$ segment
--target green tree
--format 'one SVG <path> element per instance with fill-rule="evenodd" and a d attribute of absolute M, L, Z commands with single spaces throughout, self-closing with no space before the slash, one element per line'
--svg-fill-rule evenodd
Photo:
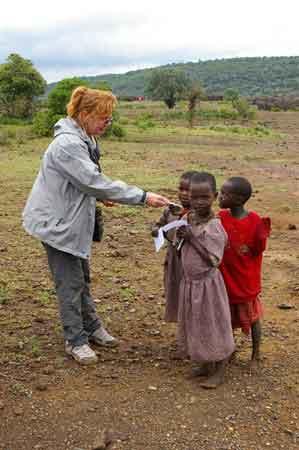
<path fill-rule="evenodd" d="M 238 100 L 240 96 L 238 91 L 237 90 L 232 88 L 229 88 L 225 90 L 224 94 L 224 98 L 226 101 L 230 101 L 232 102 Z"/>
<path fill-rule="evenodd" d="M 149 80 L 146 90 L 147 94 L 154 100 L 163 100 L 170 110 L 175 106 L 177 101 L 185 97 L 187 93 L 191 86 L 191 81 L 189 77 L 181 70 L 169 69 L 161 69 L 153 71 L 153 72 Z"/>
<path fill-rule="evenodd" d="M 200 82 L 195 82 L 192 86 L 191 90 L 188 96 L 188 111 L 187 115 L 190 127 L 192 128 L 193 127 L 193 123 L 196 110 L 196 106 L 199 105 L 200 101 L 204 96 L 204 90 Z"/>
<path fill-rule="evenodd" d="M 66 115 L 66 106 L 70 99 L 72 93 L 75 88 L 79 86 L 85 86 L 90 87 L 89 83 L 87 81 L 77 77 L 71 78 L 66 78 L 58 82 L 55 86 L 50 92 L 48 98 L 48 107 L 50 111 L 53 115 Z"/>
<path fill-rule="evenodd" d="M 29 117 L 32 115 L 34 108 L 34 101 L 36 97 L 41 95 L 45 92 L 46 86 L 46 82 L 38 71 L 34 67 L 31 61 L 23 58 L 17 54 L 10 54 L 5 63 L 0 65 L 0 112 L 9 116 L 23 118 Z"/>
<path fill-rule="evenodd" d="M 108 82 L 104 80 L 101 80 L 91 84 L 91 88 L 106 91 L 112 91 L 112 89 Z"/>

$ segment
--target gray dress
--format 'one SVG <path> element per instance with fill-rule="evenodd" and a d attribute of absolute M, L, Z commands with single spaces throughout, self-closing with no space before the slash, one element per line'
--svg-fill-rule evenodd
<path fill-rule="evenodd" d="M 179 297 L 179 288 L 182 275 L 182 268 L 181 259 L 175 247 L 175 234 L 174 230 L 167 231 L 166 237 L 168 241 L 167 251 L 164 264 L 164 279 L 165 301 L 165 316 L 164 318 L 166 322 L 177 322 L 178 317 Z M 179 218 L 177 215 L 173 215 L 167 207 L 158 222 L 154 225 L 159 228 Z"/>
<path fill-rule="evenodd" d="M 230 312 L 228 299 L 223 279 L 218 267 L 221 261 L 227 240 L 227 235 L 218 218 L 213 218 L 208 223 L 201 225 L 192 225 L 190 240 L 186 241 L 182 248 L 182 269 L 183 273 L 180 285 L 180 291 L 178 321 L 178 345 L 182 352 L 189 355 L 192 360 L 202 362 L 220 361 L 230 356 L 234 349 L 234 342 L 231 324 Z M 205 261 L 196 248 L 198 241 L 208 251 L 210 262 Z"/>

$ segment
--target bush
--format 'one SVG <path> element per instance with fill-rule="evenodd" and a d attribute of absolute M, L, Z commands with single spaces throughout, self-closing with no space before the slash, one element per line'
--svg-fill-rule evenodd
<path fill-rule="evenodd" d="M 249 104 L 246 99 L 242 98 L 238 98 L 232 102 L 233 107 L 234 107 L 242 118 L 247 119 L 254 119 L 256 114 L 256 113 L 255 109 L 251 108 Z"/>
<path fill-rule="evenodd" d="M 112 126 L 112 135 L 119 138 L 122 138 L 126 136 L 126 132 L 124 128 L 120 125 L 118 123 L 114 123 Z"/>
<path fill-rule="evenodd" d="M 24 125 L 30 123 L 31 121 L 27 119 L 24 119 L 12 117 L 5 115 L 0 115 L 0 125 Z"/>
<path fill-rule="evenodd" d="M 113 120 L 112 126 L 108 127 L 105 132 L 103 136 L 104 137 L 110 137 L 114 136 L 118 138 L 122 138 L 126 136 L 126 132 L 125 128 L 121 125 L 120 120 L 120 116 L 119 112 L 114 110 L 112 114 Z"/>
<path fill-rule="evenodd" d="M 47 110 L 48 111 L 41 111 L 37 113 L 34 117 L 33 121 L 32 130 L 34 134 L 40 137 L 45 137 L 54 135 L 53 134 L 53 128 L 55 124 L 60 118 L 65 117 L 62 115 L 58 115 L 51 112 Z"/>
<path fill-rule="evenodd" d="M 135 124 L 139 129 L 144 130 L 155 127 L 155 122 L 152 120 L 153 116 L 151 113 L 143 113 L 145 114 L 141 114 L 134 122 L 134 126 Z"/>

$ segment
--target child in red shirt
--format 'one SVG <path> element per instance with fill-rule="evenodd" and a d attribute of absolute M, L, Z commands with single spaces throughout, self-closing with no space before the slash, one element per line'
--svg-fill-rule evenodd
<path fill-rule="evenodd" d="M 225 282 L 230 304 L 233 328 L 241 328 L 243 332 L 252 336 L 252 362 L 258 362 L 260 358 L 261 324 L 262 307 L 259 295 L 261 291 L 261 280 L 262 258 L 270 232 L 271 223 L 269 218 L 261 218 L 257 213 L 245 210 L 244 206 L 252 194 L 252 188 L 250 182 L 242 177 L 232 177 L 223 184 L 219 197 L 219 206 L 224 209 L 219 214 L 223 226 L 228 236 L 228 244 L 220 268 Z"/>

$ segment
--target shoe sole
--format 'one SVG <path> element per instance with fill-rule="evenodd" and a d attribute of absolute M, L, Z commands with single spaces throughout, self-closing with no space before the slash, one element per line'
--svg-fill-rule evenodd
<path fill-rule="evenodd" d="M 71 354 L 68 356 L 70 356 L 75 360 L 81 365 L 89 365 L 96 364 L 98 361 L 98 357 L 96 357 L 81 359 L 77 357 L 76 356 L 76 355 Z"/>
<path fill-rule="evenodd" d="M 107 342 L 105 343 L 91 338 L 90 337 L 89 342 L 99 346 L 104 347 L 111 348 L 119 346 L 119 342 L 115 340 L 116 341 Z"/>
<path fill-rule="evenodd" d="M 86 359 L 82 360 L 74 355 L 73 355 L 71 351 L 69 351 L 65 350 L 66 355 L 73 358 L 74 359 L 79 363 L 83 365 L 87 365 L 96 364 L 94 363 L 98 362 L 98 357 L 96 356 L 89 359 Z"/>

